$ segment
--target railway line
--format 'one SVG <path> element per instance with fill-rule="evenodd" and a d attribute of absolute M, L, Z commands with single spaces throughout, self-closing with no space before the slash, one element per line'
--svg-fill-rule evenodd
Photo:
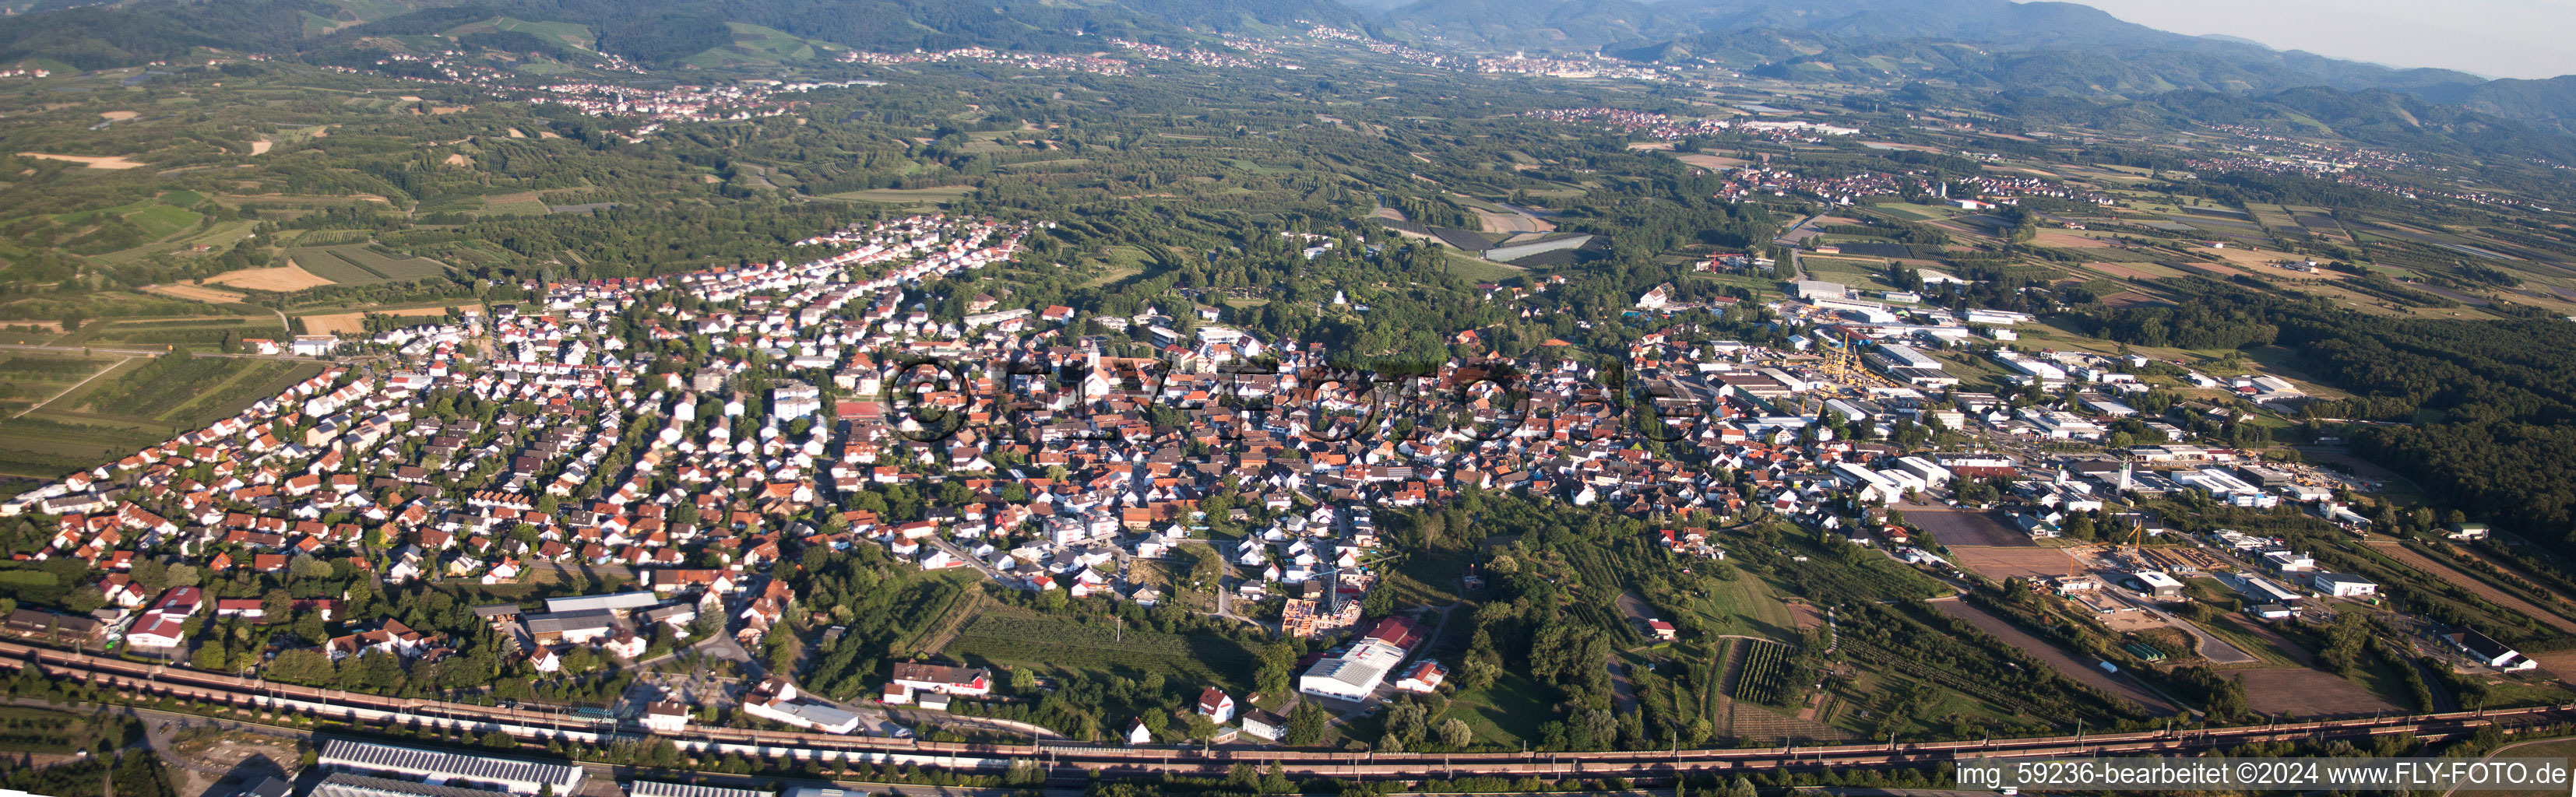
<path fill-rule="evenodd" d="M 1979 757 L 2171 755 L 2270 741 L 2348 739 L 2400 734 L 2443 740 L 2490 725 L 2525 726 L 2576 721 L 2576 704 L 2495 710 L 2280 723 L 2222 728 L 2174 729 L 1972 741 L 1909 742 L 1753 748 L 1569 753 L 1355 753 L 1264 748 L 1156 745 L 1114 746 L 1056 742 L 1034 744 L 963 743 L 697 727 L 668 737 L 686 751 L 756 757 L 995 771 L 1020 761 L 1038 761 L 1051 778 L 1135 775 L 1221 775 L 1237 764 L 1277 765 L 1293 776 L 1405 781 L 1472 776 L 1668 779 L 1678 772 L 1907 766 L 1924 767 Z M 15 670 L 32 665 L 51 677 L 78 680 L 139 695 L 168 697 L 247 710 L 341 721 L 360 727 L 451 729 L 477 734 L 498 730 L 527 742 L 569 740 L 600 744 L 645 733 L 610 720 L 508 707 L 493 707 L 319 689 L 0 641 L 0 666 Z"/>

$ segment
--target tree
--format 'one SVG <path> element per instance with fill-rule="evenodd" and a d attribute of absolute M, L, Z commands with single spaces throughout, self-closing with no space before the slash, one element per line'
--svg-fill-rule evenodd
<path fill-rule="evenodd" d="M 1285 694 L 1292 686 L 1294 664 L 1300 654 L 1295 646 L 1283 640 L 1264 646 L 1258 653 L 1260 663 L 1256 672 L 1255 689 L 1264 694 Z"/>
<path fill-rule="evenodd" d="M 1451 718 L 1444 721 L 1440 726 L 1439 734 L 1441 743 L 1451 748 L 1464 748 L 1473 742 L 1473 731 L 1463 719 Z"/>
<path fill-rule="evenodd" d="M 271 622 L 284 622 L 290 617 L 293 610 L 293 598 L 285 589 L 270 589 L 262 597 L 261 608 L 263 617 Z"/>
<path fill-rule="evenodd" d="M 76 614 L 87 614 L 98 609 L 107 602 L 103 590 L 95 585 L 75 589 L 63 599 L 64 606 Z"/>
<path fill-rule="evenodd" d="M 229 672 L 230 657 L 222 642 L 208 642 L 199 646 L 192 656 L 191 665 L 197 669 L 214 672 Z"/>
<path fill-rule="evenodd" d="M 1758 797 L 1758 791 L 1753 783 L 1745 776 L 1739 774 L 1730 781 L 1724 797 Z"/>
<path fill-rule="evenodd" d="M 1306 746 L 1320 743 L 1328 732 L 1330 719 L 1326 711 L 1310 701 L 1301 701 L 1288 718 L 1288 727 L 1281 741 L 1293 746 Z"/>
<path fill-rule="evenodd" d="M 121 797 L 176 797 L 177 791 L 173 786 L 157 755 L 147 752 L 122 755 L 113 775 L 114 792 Z"/>
<path fill-rule="evenodd" d="M 1394 589 L 1382 578 L 1370 588 L 1362 601 L 1362 614 L 1372 618 L 1385 617 L 1393 613 L 1395 602 Z"/>

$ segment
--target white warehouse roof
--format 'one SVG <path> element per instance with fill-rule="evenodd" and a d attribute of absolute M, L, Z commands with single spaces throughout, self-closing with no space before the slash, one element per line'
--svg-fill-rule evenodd
<path fill-rule="evenodd" d="M 434 784 L 457 782 L 486 784 L 533 795 L 549 785 L 555 794 L 564 795 L 576 792 L 584 776 L 580 767 L 437 751 L 344 740 L 328 740 L 317 762 L 321 766 L 391 773 L 420 778 Z"/>

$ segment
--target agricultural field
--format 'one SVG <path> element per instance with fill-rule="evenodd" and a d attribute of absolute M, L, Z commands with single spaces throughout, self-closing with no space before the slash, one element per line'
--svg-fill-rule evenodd
<path fill-rule="evenodd" d="M 60 345 L 91 345 L 155 350 L 171 346 L 183 346 L 212 352 L 228 335 L 236 339 L 251 338 L 284 339 L 289 334 L 285 328 L 278 326 L 275 315 L 258 316 L 206 317 L 94 323 L 62 341 Z"/>
<path fill-rule="evenodd" d="M 1221 685 L 1233 691 L 1248 687 L 1254 661 L 1252 652 L 1239 642 L 1214 636 L 1171 634 L 1115 625 L 1106 621 L 1080 622 L 1013 609 L 993 608 L 972 620 L 942 654 L 979 665 L 987 663 L 1034 667 L 1042 671 L 1083 671 L 1133 676 L 1146 672 L 1163 672 L 1170 676 Z"/>
<path fill-rule="evenodd" d="M 430 307 L 378 310 L 359 312 L 301 315 L 297 317 L 305 323 L 306 331 L 310 334 L 320 334 L 361 335 L 365 333 L 365 318 L 371 315 L 383 315 L 401 318 L 435 319 L 446 315 L 448 305 Z M 479 302 L 460 305 L 460 309 L 480 309 Z"/>
<path fill-rule="evenodd" d="M 188 427 L 202 426 L 237 410 L 239 406 L 276 393 L 320 371 L 319 364 L 240 358 L 200 357 L 165 357 L 101 383 L 83 393 L 73 414 Z M 195 391 L 170 391 L 170 385 L 199 385 Z"/>
<path fill-rule="evenodd" d="M 250 290 L 277 292 L 290 292 L 332 284 L 332 281 L 290 264 L 285 266 L 237 270 L 216 275 L 206 279 L 206 283 Z"/>
<path fill-rule="evenodd" d="M 444 275 L 444 264 L 426 258 L 394 256 L 374 246 L 361 244 L 291 248 L 285 252 L 289 265 L 331 282 L 346 285 L 357 285 L 426 279 Z"/>
<path fill-rule="evenodd" d="M 2421 572 L 2432 576 L 2513 612 L 2538 620 L 2563 632 L 2576 633 L 2576 621 L 2488 583 L 2445 563 L 2400 544 L 2376 543 L 2372 548 Z"/>
<path fill-rule="evenodd" d="M 158 358 L 134 357 L 114 366 L 39 410 L 0 420 L 0 474 L 47 478 L 115 459 L 169 438 L 176 431 L 203 426 L 320 372 L 318 364 L 239 358 Z M 173 385 L 189 385 L 193 389 L 173 389 Z"/>
<path fill-rule="evenodd" d="M 1789 645 L 1745 640 L 1733 647 L 1740 661 L 1732 666 L 1733 676 L 1727 687 L 1727 695 L 1736 700 L 1771 705 L 1781 702 L 1795 687 L 1788 682 L 1789 675 L 1788 660 L 1792 652 Z"/>
<path fill-rule="evenodd" d="M 84 294 L 36 294 L 0 300 L 0 324 L 25 321 L 56 322 L 68 315 L 84 319 L 118 319 L 197 316 L 210 312 L 208 305 L 194 301 L 127 291 L 101 291 Z"/>
<path fill-rule="evenodd" d="M 941 203 L 958 199 L 974 192 L 974 186 L 945 186 L 919 189 L 876 189 L 820 195 L 821 198 L 911 206 Z"/>
<path fill-rule="evenodd" d="M 0 418 L 21 413 L 107 369 L 123 359 L 119 357 L 91 357 L 33 352 L 0 352 Z"/>

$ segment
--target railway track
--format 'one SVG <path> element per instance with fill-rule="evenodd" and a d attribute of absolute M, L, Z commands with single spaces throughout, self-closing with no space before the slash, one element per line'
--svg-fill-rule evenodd
<path fill-rule="evenodd" d="M 918 740 L 696 727 L 668 737 L 690 752 L 971 770 L 999 770 L 1019 761 L 1039 761 L 1052 778 L 1145 774 L 1220 775 L 1237 764 L 1278 765 L 1290 775 L 1368 780 L 1406 780 L 1484 776 L 1671 778 L 1676 772 L 1906 766 L 1924 767 L 1979 757 L 2170 755 L 2270 741 L 2356 739 L 2397 733 L 2442 740 L 2490 725 L 2526 726 L 2576 720 L 2576 704 L 2481 711 L 2312 721 L 2220 728 L 2143 731 L 1970 741 L 1876 743 L 1758 748 L 1568 753 L 1355 753 L 1279 749 L 1158 745 L 1116 746 L 1053 742 L 1035 745 L 927 742 Z M 49 676 L 90 682 L 139 695 L 160 696 L 244 709 L 391 728 L 448 728 L 479 734 L 497 729 L 525 741 L 575 740 L 599 744 L 644 733 L 613 721 L 522 709 L 381 696 L 298 686 L 0 641 L 0 668 L 35 666 Z"/>

